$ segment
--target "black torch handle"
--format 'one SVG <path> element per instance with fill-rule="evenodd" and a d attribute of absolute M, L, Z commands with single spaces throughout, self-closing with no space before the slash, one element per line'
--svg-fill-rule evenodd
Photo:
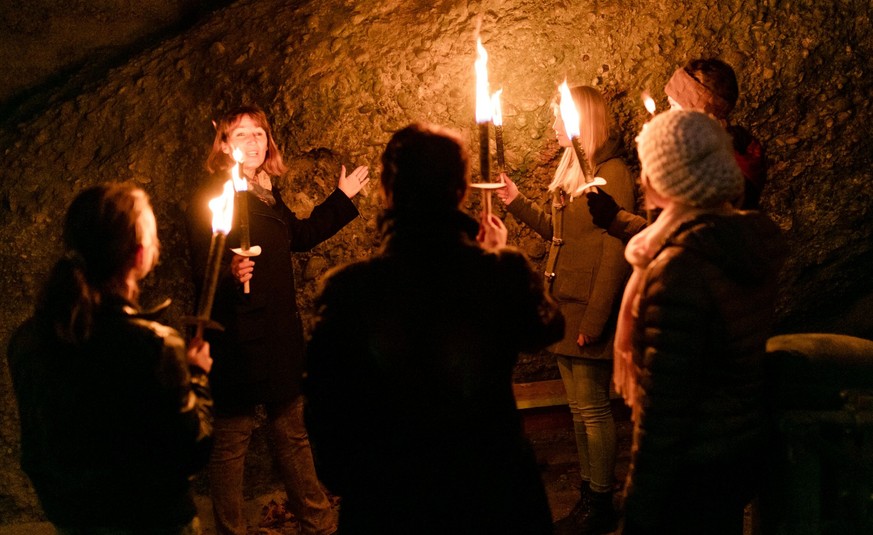
<path fill-rule="evenodd" d="M 577 137 L 573 137 L 571 141 L 586 183 L 591 182 L 592 180 L 587 158 L 584 150 L 581 146 Z"/>
<path fill-rule="evenodd" d="M 245 191 L 237 191 L 235 197 L 236 197 L 235 204 L 237 211 L 238 229 L 240 244 L 240 248 L 245 251 L 250 249 L 251 245 L 250 241 L 248 197 Z"/>
<path fill-rule="evenodd" d="M 503 125 L 495 126 L 496 156 L 497 162 L 498 172 L 503 174 L 506 170 L 505 165 L 504 149 L 503 130 Z"/>
<path fill-rule="evenodd" d="M 480 162 L 480 169 L 482 182 L 490 182 L 490 165 L 489 142 L 489 122 L 479 123 Z"/>

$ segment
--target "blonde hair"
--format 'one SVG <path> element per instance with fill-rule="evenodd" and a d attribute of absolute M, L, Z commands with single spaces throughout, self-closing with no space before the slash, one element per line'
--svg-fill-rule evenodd
<path fill-rule="evenodd" d="M 579 127 L 580 131 L 579 142 L 585 152 L 588 168 L 594 171 L 597 153 L 604 145 L 609 138 L 610 120 L 606 101 L 598 90 L 589 86 L 575 86 L 570 88 L 570 94 L 579 113 L 580 121 Z M 585 178 L 582 172 L 573 147 L 567 147 L 560 161 L 553 180 L 549 186 L 551 192 L 561 189 L 572 194 L 578 190 L 585 182 Z"/>

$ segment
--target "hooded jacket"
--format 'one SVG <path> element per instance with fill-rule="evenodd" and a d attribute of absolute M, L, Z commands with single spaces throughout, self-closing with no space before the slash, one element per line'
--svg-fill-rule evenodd
<path fill-rule="evenodd" d="M 671 491 L 683 485 L 681 473 L 712 464 L 726 465 L 764 452 L 770 422 L 765 397 L 764 355 L 773 323 L 777 275 L 786 251 L 778 227 L 762 213 L 752 211 L 699 215 L 681 224 L 668 238 L 647 267 L 639 290 L 633 338 L 633 359 L 638 379 L 638 409 L 626 502 L 627 515 L 636 525 L 669 525 Z"/>

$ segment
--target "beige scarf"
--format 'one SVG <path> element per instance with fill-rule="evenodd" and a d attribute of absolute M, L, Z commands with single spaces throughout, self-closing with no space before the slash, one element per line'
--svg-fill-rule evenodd
<path fill-rule="evenodd" d="M 638 406 L 637 399 L 637 370 L 633 361 L 633 331 L 638 315 L 638 304 L 646 269 L 670 236 L 682 223 L 689 220 L 706 211 L 701 209 L 675 203 L 670 203 L 663 211 L 655 222 L 631 238 L 625 250 L 625 257 L 633 268 L 633 272 L 625 288 L 619 313 L 614 344 L 614 370 L 613 379 L 616 390 L 624 399 L 626 403 L 632 410 L 632 421 L 637 421 Z"/>

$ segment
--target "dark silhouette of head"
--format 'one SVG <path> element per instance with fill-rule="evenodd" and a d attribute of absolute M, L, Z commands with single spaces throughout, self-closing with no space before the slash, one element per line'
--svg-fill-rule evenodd
<path fill-rule="evenodd" d="M 414 123 L 395 133 L 390 140 L 382 156 L 382 167 L 381 186 L 388 210 L 398 213 L 420 212 L 429 213 L 455 211 L 467 192 L 469 184 L 469 168 L 466 147 L 457 133 L 441 127 L 422 123 Z"/>

